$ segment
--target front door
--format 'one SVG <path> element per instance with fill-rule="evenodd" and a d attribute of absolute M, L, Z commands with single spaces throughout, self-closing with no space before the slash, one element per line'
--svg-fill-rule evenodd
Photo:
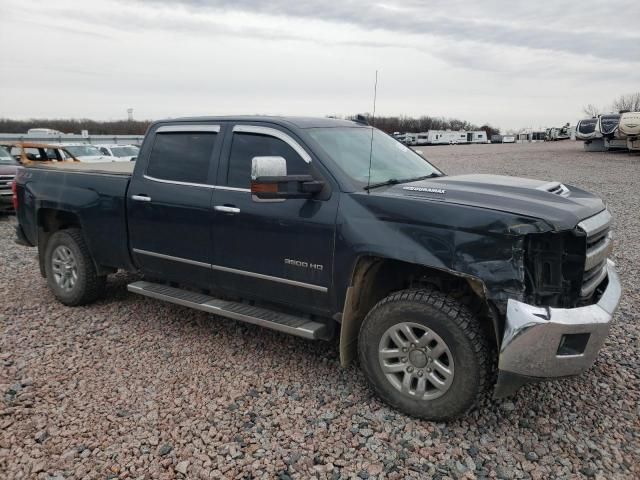
<path fill-rule="evenodd" d="M 225 290 L 241 296 L 287 304 L 326 313 L 329 308 L 329 291 L 331 284 L 336 212 L 339 197 L 336 190 L 324 199 L 295 199 L 264 201 L 253 198 L 250 189 L 251 161 L 255 156 L 280 156 L 286 158 L 288 175 L 312 174 L 317 177 L 319 173 L 311 164 L 311 156 L 290 134 L 278 128 L 252 125 L 236 125 L 225 146 L 216 189 L 213 195 L 213 237 L 215 238 L 213 264 L 217 284 Z"/>
<path fill-rule="evenodd" d="M 212 253 L 211 222 L 211 203 L 214 186 L 211 180 L 215 178 L 220 150 L 220 127 L 215 125 L 183 125 L 177 126 L 162 126 L 149 134 L 151 145 L 137 161 L 143 163 L 137 166 L 129 187 L 127 202 L 130 242 L 135 262 L 143 272 L 167 280 L 209 289 L 212 275 L 210 265 Z M 145 172 L 138 172 L 139 167 Z"/>

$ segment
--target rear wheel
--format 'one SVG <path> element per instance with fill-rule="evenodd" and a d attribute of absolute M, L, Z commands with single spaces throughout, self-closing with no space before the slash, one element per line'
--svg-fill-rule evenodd
<path fill-rule="evenodd" d="M 96 300 L 104 291 L 106 277 L 97 275 L 96 269 L 80 230 L 76 229 L 69 229 L 56 232 L 49 238 L 45 250 L 45 268 L 48 285 L 58 300 L 65 305 L 74 306 L 90 303 Z"/>
<path fill-rule="evenodd" d="M 434 420 L 446 420 L 462 414 L 471 409 L 483 395 L 489 362 L 488 342 L 478 322 L 464 305 L 440 292 L 428 289 L 398 291 L 380 301 L 367 315 L 360 330 L 359 341 L 359 353 L 361 366 L 374 390 L 383 400 L 402 411 L 417 417 Z"/>

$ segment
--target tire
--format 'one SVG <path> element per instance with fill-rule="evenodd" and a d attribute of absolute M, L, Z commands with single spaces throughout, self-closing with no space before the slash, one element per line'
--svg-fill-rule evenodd
<path fill-rule="evenodd" d="M 99 298 L 104 292 L 106 277 L 97 275 L 96 268 L 80 230 L 76 229 L 68 229 L 55 232 L 49 239 L 46 245 L 44 261 L 48 286 L 60 302 L 69 306 L 76 306 L 88 304 Z"/>
<path fill-rule="evenodd" d="M 486 382 L 489 372 L 489 347 L 488 340 L 479 323 L 464 305 L 440 292 L 432 289 L 417 289 L 397 292 L 378 302 L 365 318 L 360 330 L 358 342 L 359 357 L 362 370 L 376 393 L 387 403 L 401 411 L 415 417 L 437 421 L 448 420 L 466 413 L 474 407 L 484 395 Z M 412 332 L 414 342 L 409 338 Z"/>

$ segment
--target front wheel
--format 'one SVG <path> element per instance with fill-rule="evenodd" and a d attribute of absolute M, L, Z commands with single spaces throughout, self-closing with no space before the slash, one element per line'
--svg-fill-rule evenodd
<path fill-rule="evenodd" d="M 464 305 L 438 291 L 429 289 L 418 289 L 397 292 L 380 301 L 368 314 L 361 327 L 358 344 L 361 367 L 373 388 L 380 397 L 394 407 L 413 416 L 433 420 L 447 420 L 469 411 L 483 395 L 489 366 L 489 348 L 487 339 L 478 322 Z"/>
<path fill-rule="evenodd" d="M 48 240 L 45 250 L 45 267 L 48 286 L 60 302 L 69 306 L 83 305 L 92 302 L 102 295 L 105 285 L 105 277 L 97 275 L 95 266 L 80 230 L 76 229 L 56 231 Z"/>

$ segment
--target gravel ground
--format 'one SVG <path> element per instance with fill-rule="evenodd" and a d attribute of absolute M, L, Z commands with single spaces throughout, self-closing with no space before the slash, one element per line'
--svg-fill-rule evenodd
<path fill-rule="evenodd" d="M 622 154 L 585 154 L 578 143 L 425 147 L 426 156 L 448 173 L 485 172 L 558 180 L 592 190 L 606 199 L 617 220 L 615 256 L 626 290 L 610 336 L 593 369 L 576 378 L 524 387 L 514 399 L 487 402 L 467 417 L 444 425 L 412 419 L 391 409 L 372 395 L 357 367 L 340 369 L 336 345 L 310 342 L 129 294 L 125 286 L 133 277 L 122 273 L 110 278 L 106 298 L 91 307 L 66 308 L 55 301 L 38 272 L 35 251 L 13 244 L 14 217 L 0 218 L 0 477 L 5 478 L 422 478 L 638 478 L 640 474 L 640 392 L 638 350 L 640 307 L 640 196 L 637 185 L 640 175 L 640 158 Z"/>

